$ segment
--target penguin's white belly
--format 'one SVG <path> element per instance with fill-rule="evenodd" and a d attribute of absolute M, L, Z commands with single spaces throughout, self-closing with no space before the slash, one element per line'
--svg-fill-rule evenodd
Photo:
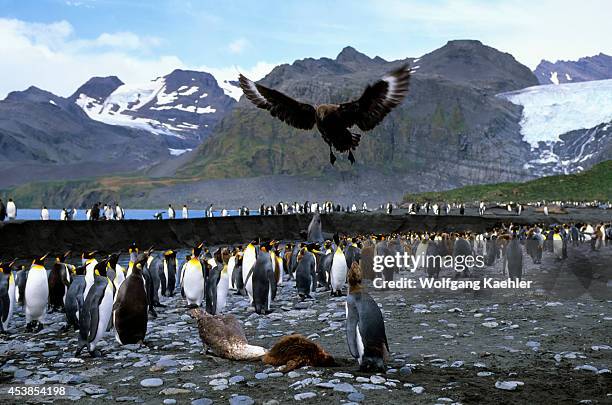
<path fill-rule="evenodd" d="M 98 308 L 99 313 L 99 317 L 97 331 L 96 335 L 93 340 L 90 344 L 90 350 L 93 351 L 98 343 L 104 335 L 109 324 L 110 318 L 112 314 L 113 300 L 113 291 L 112 286 L 108 284 L 101 302 Z"/>
<path fill-rule="evenodd" d="M 30 270 L 26 284 L 25 291 L 25 300 L 26 306 L 25 310 L 26 316 L 26 322 L 35 321 L 41 321 L 44 316 L 48 300 L 49 291 L 48 286 L 47 274 L 45 270 Z"/>
<path fill-rule="evenodd" d="M 229 289 L 229 278 L 227 274 L 222 274 L 219 281 L 217 285 L 216 308 L 216 313 L 218 314 L 222 313 L 226 305 L 227 297 Z"/>
<path fill-rule="evenodd" d="M 125 280 L 125 275 L 123 267 L 117 266 L 115 279 L 113 281 L 117 290 L 118 292 L 118 290 L 121 285 Z"/>
<path fill-rule="evenodd" d="M 563 241 L 561 240 L 555 240 L 557 239 L 553 240 L 553 249 L 554 255 L 558 257 L 559 258 L 563 257 L 562 256 Z"/>
<path fill-rule="evenodd" d="M 186 299 L 189 305 L 194 304 L 199 306 L 203 300 L 204 294 L 204 281 L 201 268 L 195 265 L 190 264 L 184 269 L 183 283 L 183 287 Z"/>
<path fill-rule="evenodd" d="M 331 271 L 331 285 L 333 291 L 341 290 L 346 280 L 347 272 L 347 265 L 346 260 L 343 254 L 334 254 Z"/>
<path fill-rule="evenodd" d="M 359 358 L 358 359 L 359 364 L 361 364 L 364 352 L 364 346 L 362 338 L 359 329 L 359 323 L 357 323 L 356 328 L 356 341 Z"/>
<path fill-rule="evenodd" d="M 279 279 L 277 283 L 277 285 L 282 286 L 284 283 L 284 268 L 283 261 L 281 260 L 278 261 L 279 271 Z"/>
<path fill-rule="evenodd" d="M 9 286 L 8 290 L 9 302 L 9 308 L 8 315 L 6 321 L 3 322 L 3 327 L 5 331 L 8 329 L 10 322 L 14 309 L 14 305 L 16 301 L 15 291 L 16 291 L 14 283 L 10 283 Z"/>
<path fill-rule="evenodd" d="M 230 285 L 229 283 L 228 287 L 234 290 L 236 289 L 234 285 L 233 287 L 231 284 L 231 280 L 233 280 L 233 273 L 235 266 L 235 257 L 230 257 L 227 267 L 228 280 L 230 280 Z"/>
<path fill-rule="evenodd" d="M 249 277 L 249 274 L 256 261 L 255 255 L 253 250 L 253 254 L 249 254 L 249 252 L 245 253 L 243 261 L 243 278 L 245 290 L 246 290 L 249 297 L 250 302 L 253 303 L 253 289 L 252 280 L 253 278 L 251 273 Z"/>
<path fill-rule="evenodd" d="M 419 263 L 420 265 L 415 268 L 415 271 L 421 268 L 425 268 L 426 266 L 422 264 L 427 261 L 424 261 L 427 250 L 428 244 L 422 242 L 421 241 L 417 247 L 416 254 L 416 260 L 419 260 L 415 263 Z M 418 258 L 420 257 L 421 259 Z"/>

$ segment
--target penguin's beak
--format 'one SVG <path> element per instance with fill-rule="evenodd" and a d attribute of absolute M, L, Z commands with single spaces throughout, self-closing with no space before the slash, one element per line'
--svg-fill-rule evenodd
<path fill-rule="evenodd" d="M 51 252 L 47 252 L 45 255 L 40 258 L 39 257 L 39 261 L 43 261 L 47 258 L 50 253 Z"/>

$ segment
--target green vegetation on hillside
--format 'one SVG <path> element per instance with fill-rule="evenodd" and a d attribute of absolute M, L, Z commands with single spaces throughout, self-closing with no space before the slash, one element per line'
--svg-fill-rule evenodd
<path fill-rule="evenodd" d="M 404 201 L 416 202 L 435 201 L 448 201 L 467 202 L 484 200 L 485 201 L 516 201 L 523 202 L 539 200 L 563 200 L 582 201 L 601 200 L 605 201 L 612 200 L 612 159 L 595 165 L 589 170 L 578 174 L 550 176 L 541 178 L 523 183 L 502 183 L 467 186 L 447 191 L 410 194 L 404 195 Z"/>

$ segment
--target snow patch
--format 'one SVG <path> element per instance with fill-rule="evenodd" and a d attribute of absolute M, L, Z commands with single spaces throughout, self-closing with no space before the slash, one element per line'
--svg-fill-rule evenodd
<path fill-rule="evenodd" d="M 49 100 L 49 103 L 56 106 L 58 105 L 52 100 Z"/>
<path fill-rule="evenodd" d="M 172 156 L 179 156 L 187 152 L 189 152 L 193 150 L 191 149 L 178 149 L 168 148 L 169 152 Z"/>
<path fill-rule="evenodd" d="M 572 79 L 570 75 L 566 73 L 565 75 L 566 79 L 566 80 L 571 81 Z"/>
<path fill-rule="evenodd" d="M 558 75 L 557 72 L 551 72 L 550 81 L 556 85 L 559 85 Z"/>
<path fill-rule="evenodd" d="M 592 128 L 600 124 L 612 121 L 612 108 L 605 108 L 605 106 L 612 106 L 612 79 L 606 80 L 535 86 L 512 92 L 497 95 L 523 107 L 522 117 L 520 122 L 522 138 L 534 148 L 538 146 L 539 142 L 556 142 L 560 140 L 559 136 L 573 130 Z"/>

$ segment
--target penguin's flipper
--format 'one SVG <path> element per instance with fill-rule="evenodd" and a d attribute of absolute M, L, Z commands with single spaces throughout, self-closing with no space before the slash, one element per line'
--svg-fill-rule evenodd
<path fill-rule="evenodd" d="M 0 314 L 0 318 L 1 322 L 6 322 L 8 316 L 10 304 L 10 299 L 8 294 L 3 294 L 1 298 L 0 299 L 2 311 Z"/>
<path fill-rule="evenodd" d="M 28 271 L 26 270 L 21 270 L 16 278 L 17 284 L 16 295 L 17 293 L 17 302 L 21 301 L 23 306 L 25 307 L 26 306 L 25 299 L 25 289 L 28 275 Z"/>
<path fill-rule="evenodd" d="M 92 342 L 95 338 L 98 330 L 99 318 L 99 307 L 101 303 L 104 296 L 104 290 L 100 295 L 96 294 L 95 305 L 90 308 L 90 325 L 88 337 L 88 342 Z"/>
<path fill-rule="evenodd" d="M 357 341 L 357 335 L 356 333 L 358 325 L 359 320 L 359 316 L 356 304 L 353 296 L 349 295 L 346 302 L 347 314 L 346 328 L 347 342 L 349 347 L 349 351 L 351 355 L 355 358 L 359 358 L 359 355 Z"/>
<path fill-rule="evenodd" d="M 277 292 L 277 286 L 275 274 L 273 270 L 272 271 L 268 271 L 267 276 L 268 274 L 268 280 L 270 284 L 271 292 L 271 296 L 272 300 L 274 300 L 276 296 Z M 268 303 L 269 305 L 272 303 Z"/>

